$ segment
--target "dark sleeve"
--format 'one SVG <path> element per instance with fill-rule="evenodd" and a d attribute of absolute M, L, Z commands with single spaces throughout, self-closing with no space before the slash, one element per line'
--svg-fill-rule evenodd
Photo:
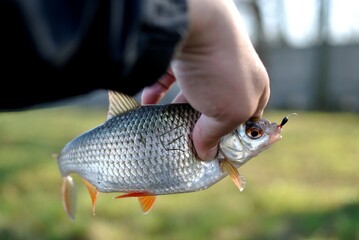
<path fill-rule="evenodd" d="M 97 89 L 111 89 L 132 95 L 137 93 L 144 87 L 156 81 L 167 69 L 176 47 L 187 31 L 188 23 L 186 0 L 55 0 L 0 0 L 0 73 L 1 77 L 0 98 L 0 109 L 4 110 L 19 109 L 78 95 L 84 94 Z"/>

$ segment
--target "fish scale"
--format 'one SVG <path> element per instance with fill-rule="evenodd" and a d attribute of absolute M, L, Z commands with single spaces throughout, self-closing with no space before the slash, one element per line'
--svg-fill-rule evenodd
<path fill-rule="evenodd" d="M 239 173 L 237 169 L 249 160 L 270 146 L 281 138 L 280 132 L 284 124 L 289 120 L 285 117 L 281 124 L 271 123 L 263 118 L 243 123 L 234 131 L 222 137 L 219 146 L 219 151 L 215 159 L 204 161 L 199 160 L 195 151 L 191 134 L 195 124 L 200 117 L 200 113 L 187 104 L 147 105 L 141 106 L 131 97 L 117 92 L 109 91 L 109 106 L 108 119 L 102 124 L 82 134 L 68 143 L 63 149 L 58 157 L 58 165 L 63 177 L 62 194 L 62 200 L 67 213 L 73 220 L 76 208 L 76 194 L 74 182 L 70 175 L 74 173 L 82 177 L 91 195 L 93 214 L 95 210 L 95 203 L 99 192 L 121 192 L 126 193 L 116 198 L 137 197 L 141 204 L 142 209 L 146 214 L 152 207 L 157 195 L 193 192 L 206 189 L 229 175 L 241 192 L 244 188 L 245 180 Z"/>
<path fill-rule="evenodd" d="M 172 105 L 148 105 L 112 118 L 101 125 L 81 135 L 69 143 L 63 150 L 59 158 L 59 166 L 63 176 L 76 173 L 95 186 L 100 192 L 121 192 L 146 191 L 157 195 L 171 193 L 168 191 L 185 192 L 195 191 L 204 187 L 209 179 L 202 179 L 205 175 L 203 170 L 210 168 L 216 172 L 216 179 L 226 176 L 219 170 L 219 165 L 212 161 L 204 162 L 198 160 L 193 150 L 191 131 L 200 114 L 187 104 L 174 104 Z"/>

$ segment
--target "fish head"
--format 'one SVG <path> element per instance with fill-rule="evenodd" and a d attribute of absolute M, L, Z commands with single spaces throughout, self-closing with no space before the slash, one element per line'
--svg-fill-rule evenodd
<path fill-rule="evenodd" d="M 257 156 L 261 152 L 268 148 L 282 138 L 281 134 L 282 126 L 276 123 L 272 123 L 266 119 L 262 118 L 257 121 L 253 121 L 249 120 L 242 124 L 233 132 L 225 136 L 221 139 L 220 146 L 220 153 L 226 158 L 235 164 L 235 165 L 240 166 L 253 157 Z"/>

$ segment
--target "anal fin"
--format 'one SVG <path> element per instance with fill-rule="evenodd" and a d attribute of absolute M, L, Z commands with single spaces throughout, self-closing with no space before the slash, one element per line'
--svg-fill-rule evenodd
<path fill-rule="evenodd" d="M 144 213 L 145 214 L 147 214 L 152 208 L 154 204 L 157 197 L 156 196 L 146 192 L 131 192 L 133 193 L 129 193 L 122 195 L 118 196 L 115 198 L 120 198 L 137 197 L 139 201 L 139 202 Z"/>
<path fill-rule="evenodd" d="M 94 186 L 86 180 L 84 178 L 83 180 L 89 192 L 91 198 L 92 206 L 92 210 L 94 217 L 95 215 L 96 202 L 98 194 L 99 193 L 95 186 Z"/>
<path fill-rule="evenodd" d="M 63 182 L 61 190 L 62 202 L 65 210 L 68 216 L 73 220 L 75 220 L 76 206 L 76 188 L 73 180 L 71 176 L 65 176 L 67 177 L 63 177 Z"/>
<path fill-rule="evenodd" d="M 243 191 L 243 190 L 245 186 L 245 178 L 239 174 L 239 173 L 236 167 L 231 164 L 227 159 L 224 159 L 221 163 L 221 170 L 227 172 L 229 176 L 232 180 L 239 190 L 239 191 Z"/>

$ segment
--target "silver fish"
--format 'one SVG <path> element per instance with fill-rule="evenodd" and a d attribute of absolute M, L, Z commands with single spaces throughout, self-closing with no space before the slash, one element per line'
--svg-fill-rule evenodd
<path fill-rule="evenodd" d="M 63 149 L 58 157 L 58 165 L 63 177 L 62 196 L 64 207 L 70 218 L 74 219 L 76 207 L 75 185 L 70 175 L 74 173 L 79 175 L 84 181 L 89 191 L 92 201 L 92 209 L 94 214 L 96 200 L 99 192 L 119 192 L 126 193 L 117 198 L 138 197 L 143 210 L 146 214 L 152 207 L 157 195 L 193 192 L 206 189 L 229 175 L 240 190 L 244 188 L 245 178 L 239 174 L 237 169 L 249 160 L 281 139 L 281 131 L 283 124 L 279 125 L 262 118 L 255 122 L 250 120 L 242 124 L 233 132 L 223 137 L 219 147 L 220 151 L 215 159 L 208 161 L 199 160 L 192 142 L 191 132 L 200 114 L 188 104 L 147 105 L 141 106 L 133 98 L 117 92 L 109 91 L 109 108 L 108 119 L 102 124 L 82 134 L 68 143 Z"/>

